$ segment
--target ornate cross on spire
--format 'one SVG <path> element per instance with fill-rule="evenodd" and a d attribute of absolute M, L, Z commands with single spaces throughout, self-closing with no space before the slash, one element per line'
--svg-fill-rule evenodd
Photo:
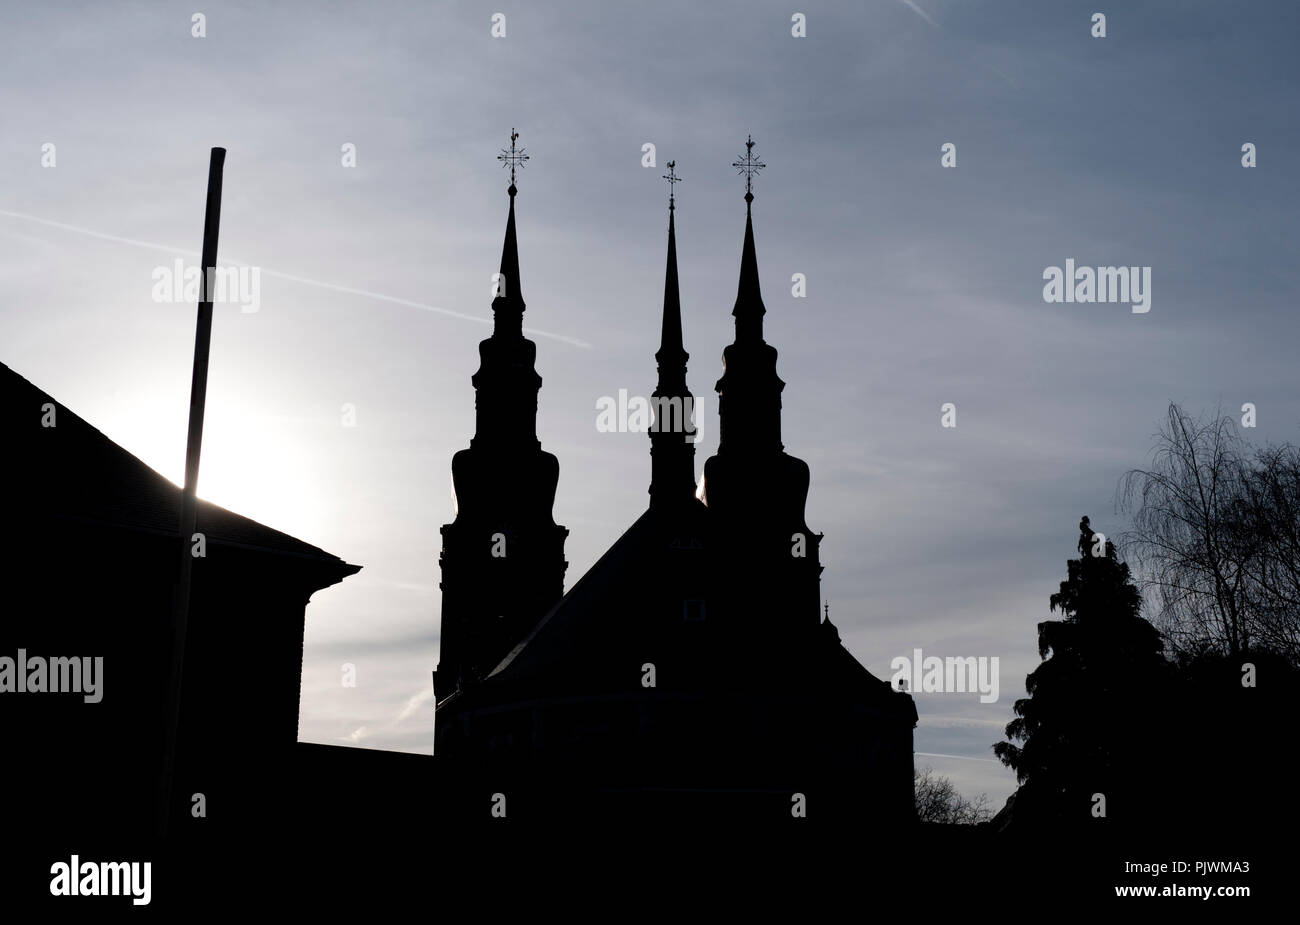
<path fill-rule="evenodd" d="M 674 188 L 676 182 L 680 182 L 683 180 L 675 174 L 675 160 L 668 162 L 669 173 L 662 176 L 670 183 L 670 211 L 675 208 L 674 201 Z"/>
<path fill-rule="evenodd" d="M 752 136 L 748 136 L 746 144 L 746 154 L 731 165 L 746 176 L 746 201 L 751 202 L 753 198 L 752 191 L 752 180 L 757 173 L 766 166 L 752 154 L 753 145 Z"/>
<path fill-rule="evenodd" d="M 509 149 L 503 148 L 497 159 L 501 161 L 503 168 L 509 166 L 511 173 L 511 184 L 509 192 L 514 196 L 515 190 L 516 169 L 522 169 L 530 158 L 522 147 L 515 147 L 519 135 L 512 126 L 511 139 L 511 145 Z"/>

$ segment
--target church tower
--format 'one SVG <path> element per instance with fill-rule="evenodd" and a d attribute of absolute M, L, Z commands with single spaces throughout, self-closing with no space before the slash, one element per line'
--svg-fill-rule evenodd
<path fill-rule="evenodd" d="M 542 380 L 535 369 L 536 345 L 521 333 L 525 304 L 521 292 L 515 218 L 516 172 L 528 159 L 512 129 L 511 146 L 498 157 L 511 170 L 510 203 L 493 311 L 493 334 L 479 345 L 480 367 L 470 380 L 476 391 L 476 431 L 469 447 L 456 453 L 451 461 L 456 519 L 441 528 L 442 614 L 439 664 L 434 673 L 435 700 L 440 702 L 458 689 L 474 684 L 500 661 L 562 596 L 566 566 L 563 547 L 569 530 L 555 523 L 552 512 L 559 471 L 557 457 L 542 450 L 536 431 L 537 400 Z"/>
<path fill-rule="evenodd" d="M 695 494 L 694 448 L 695 432 L 692 417 L 695 400 L 686 383 L 688 353 L 684 350 L 675 240 L 675 197 L 670 193 L 668 239 L 660 346 L 655 355 L 658 371 L 658 383 L 652 395 L 654 418 L 650 433 L 651 444 L 652 478 L 649 489 L 651 510 L 671 511 L 698 504 Z M 675 174 L 676 161 L 669 161 L 667 178 L 671 188 L 682 179 Z"/>
<path fill-rule="evenodd" d="M 820 622 L 820 534 L 812 533 L 804 517 L 810 474 L 807 463 L 785 453 L 781 438 L 781 394 L 785 384 L 776 373 L 777 350 L 763 340 L 764 303 L 761 296 L 752 223 L 752 178 L 765 166 L 753 154 L 752 137 L 746 142 L 746 154 L 733 165 L 746 175 L 746 222 L 737 295 L 734 306 L 735 338 L 723 353 L 724 374 L 715 387 L 719 395 L 720 440 L 717 454 L 705 462 L 704 494 L 715 532 L 719 577 L 732 591 L 728 620 L 755 635 L 755 643 L 785 646 L 811 637 Z"/>

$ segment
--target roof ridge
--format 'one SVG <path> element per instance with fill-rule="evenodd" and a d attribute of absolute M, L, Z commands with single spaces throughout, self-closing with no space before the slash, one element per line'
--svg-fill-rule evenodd
<path fill-rule="evenodd" d="M 129 470 L 128 474 L 141 480 L 161 494 L 175 494 L 178 515 L 182 488 L 46 391 L 6 364 L 0 361 L 0 381 L 9 377 L 13 388 L 25 389 L 53 403 L 57 409 L 59 430 L 77 440 L 95 445 Z M 226 544 L 348 565 L 343 559 L 299 538 L 200 497 L 198 510 L 219 521 L 208 535 Z M 84 520 L 110 523 L 134 529 L 141 529 L 165 535 L 179 536 L 179 515 L 170 526 L 149 506 L 147 498 L 136 496 L 135 518 L 120 520 L 91 516 L 79 517 Z M 241 540 L 240 531 L 251 535 Z"/>

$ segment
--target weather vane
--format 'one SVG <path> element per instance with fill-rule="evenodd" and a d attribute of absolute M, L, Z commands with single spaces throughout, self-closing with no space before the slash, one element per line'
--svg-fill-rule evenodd
<path fill-rule="evenodd" d="M 667 162 L 669 173 L 662 176 L 670 183 L 670 211 L 675 208 L 674 201 L 674 188 L 676 182 L 680 182 L 683 180 L 675 174 L 675 160 Z"/>
<path fill-rule="evenodd" d="M 731 165 L 746 176 L 746 202 L 752 201 L 752 180 L 757 173 L 766 166 L 752 154 L 753 145 L 752 136 L 748 136 L 746 144 L 746 154 Z"/>
<path fill-rule="evenodd" d="M 516 169 L 522 169 L 530 158 L 522 147 L 517 148 L 516 143 L 519 135 L 512 126 L 511 137 L 511 145 L 509 149 L 503 148 L 497 159 L 501 161 L 503 168 L 509 166 L 511 174 L 511 193 L 515 190 Z"/>

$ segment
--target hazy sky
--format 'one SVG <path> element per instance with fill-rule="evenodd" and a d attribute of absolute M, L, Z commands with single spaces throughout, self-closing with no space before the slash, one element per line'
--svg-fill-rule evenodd
<path fill-rule="evenodd" d="M 999 656 L 1002 696 L 918 694 L 917 759 L 1000 804 L 1015 780 L 990 754 L 1037 658 L 1036 628 L 1075 548 L 1080 514 L 1109 536 L 1125 527 L 1112 502 L 1122 471 L 1143 462 L 1170 399 L 1197 411 L 1257 404 L 1259 440 L 1297 439 L 1297 123 L 1299 6 L 1289 3 L 876 0 L 859 4 L 197 3 L 5 4 L 0 27 L 0 358 L 170 478 L 182 475 L 195 306 L 153 301 L 153 270 L 200 246 L 209 147 L 227 147 L 220 257 L 262 269 L 260 311 L 217 307 L 200 494 L 364 566 L 362 573 L 318 594 L 309 606 L 300 733 L 302 740 L 429 752 L 432 746 L 431 671 L 438 657 L 438 527 L 452 518 L 449 460 L 472 436 L 476 343 L 490 332 L 490 279 L 499 259 L 509 183 L 495 157 L 513 125 L 533 158 L 519 180 L 518 221 L 523 292 L 543 378 L 538 435 L 562 465 L 554 516 L 569 528 L 570 586 L 646 507 L 650 444 L 645 435 L 597 432 L 596 400 L 654 388 L 666 226 L 665 162 L 678 161 L 678 244 L 690 387 L 708 402 L 698 465 L 717 448 L 715 380 L 728 342 L 744 220 L 743 181 L 730 166 L 751 132 L 764 162 L 753 210 L 768 340 L 780 350 L 785 447 L 813 468 L 807 522 L 825 534 L 823 592 L 849 649 L 881 678 L 896 655 Z M 1119 304 L 1046 304 L 1042 271 L 1065 263 L 1152 267 L 1150 312 Z M 1108 13 L 1106 38 L 1090 37 L 1093 11 Z M 341 663 L 357 665 L 358 687 L 341 687 Z M 943 403 L 957 405 L 957 428 L 939 426 Z M 791 274 L 806 274 L 807 298 L 791 297 Z M 939 166 L 945 142 L 957 145 L 957 168 Z M 791 37 L 793 12 L 806 14 L 807 37 Z M 1241 167 L 1244 143 L 1256 144 L 1258 167 Z M 194 11 L 206 14 L 206 38 L 191 37 Z M 491 37 L 493 13 L 506 14 L 506 37 Z M 657 167 L 641 166 L 644 143 L 657 145 Z M 356 168 L 342 167 L 340 147 L 356 145 Z M 56 167 L 41 167 L 43 144 L 55 144 Z M 356 406 L 356 427 L 342 426 L 343 404 Z"/>

